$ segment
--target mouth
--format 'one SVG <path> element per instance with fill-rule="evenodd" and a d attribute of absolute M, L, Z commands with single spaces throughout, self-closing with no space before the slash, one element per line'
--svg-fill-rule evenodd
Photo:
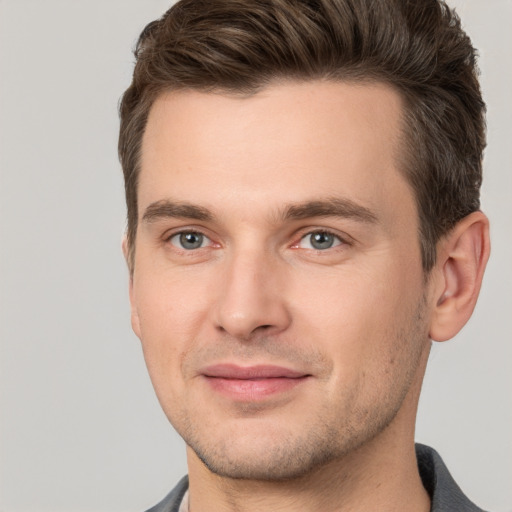
<path fill-rule="evenodd" d="M 246 367 L 230 364 L 220 364 L 207 367 L 200 372 L 213 391 L 239 401 L 254 401 L 263 400 L 274 395 L 286 393 L 303 383 L 312 376 L 309 374 L 284 367 L 269 365 L 259 365 Z"/>

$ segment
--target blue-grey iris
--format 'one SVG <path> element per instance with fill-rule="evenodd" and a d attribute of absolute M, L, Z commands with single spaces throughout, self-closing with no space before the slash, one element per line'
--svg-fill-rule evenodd
<path fill-rule="evenodd" d="M 189 232 L 185 233 L 181 233 L 179 239 L 181 246 L 185 249 L 189 250 L 196 249 L 201 247 L 203 243 L 204 237 L 201 233 L 193 232 Z"/>
<path fill-rule="evenodd" d="M 318 250 L 328 249 L 333 246 L 335 240 L 335 236 L 329 233 L 323 232 L 318 232 L 310 234 L 310 242 L 312 247 Z"/>

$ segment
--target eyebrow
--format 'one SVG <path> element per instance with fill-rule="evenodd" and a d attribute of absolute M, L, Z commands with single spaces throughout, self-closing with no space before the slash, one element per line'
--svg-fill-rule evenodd
<path fill-rule="evenodd" d="M 322 200 L 316 200 L 289 204 L 279 211 L 275 218 L 283 220 L 300 220 L 315 217 L 334 217 L 347 218 L 369 224 L 374 224 L 378 222 L 378 217 L 374 211 L 349 199 L 336 197 Z M 209 209 L 195 204 L 164 199 L 150 204 L 143 213 L 142 222 L 150 223 L 167 218 L 177 218 L 204 221 L 212 221 L 215 217 Z"/>
<path fill-rule="evenodd" d="M 339 198 L 335 197 L 324 200 L 315 200 L 302 203 L 292 204 L 286 207 L 282 215 L 283 220 L 300 220 L 313 217 L 336 217 L 347 218 L 369 224 L 374 224 L 378 222 L 378 218 L 376 213 L 370 209 L 351 200 L 346 198 Z"/>
<path fill-rule="evenodd" d="M 185 202 L 176 202 L 168 200 L 161 200 L 150 204 L 146 209 L 142 218 L 142 221 L 148 223 L 154 222 L 166 218 L 180 218 L 197 220 L 202 221 L 211 221 L 213 218 L 213 214 L 206 208 Z"/>

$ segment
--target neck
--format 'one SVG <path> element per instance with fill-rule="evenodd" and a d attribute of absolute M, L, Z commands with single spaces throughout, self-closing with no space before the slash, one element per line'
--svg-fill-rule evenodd
<path fill-rule="evenodd" d="M 221 477 L 210 472 L 193 452 L 189 454 L 190 512 L 206 512 L 212 510 L 223 512 L 258 512 L 262 510 L 270 510 L 283 512 L 300 510 L 304 512 L 361 512 L 369 510 L 415 512 L 428 512 L 430 508 L 430 499 L 422 484 L 419 474 L 413 440 L 407 443 L 383 443 L 379 436 L 340 460 L 336 460 L 297 479 L 285 481 L 268 481 L 238 480 Z"/>
<path fill-rule="evenodd" d="M 343 464 L 334 462 L 310 474 L 292 481 L 277 482 L 261 481 L 233 480 L 213 475 L 204 467 L 197 472 L 190 471 L 190 512 L 205 512 L 212 510 L 223 512 L 258 512 L 262 510 L 271 510 L 284 512 L 300 510 L 306 512 L 359 512 L 371 510 L 387 511 L 428 512 L 430 508 L 430 500 L 422 484 L 418 472 L 414 448 L 405 453 L 389 453 L 383 458 L 367 453 L 354 454 L 346 458 Z M 209 473 L 207 478 L 199 477 L 202 472 Z"/>

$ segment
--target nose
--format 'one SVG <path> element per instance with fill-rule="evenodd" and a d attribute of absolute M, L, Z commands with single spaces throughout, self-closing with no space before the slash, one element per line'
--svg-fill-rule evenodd
<path fill-rule="evenodd" d="M 273 335 L 283 331 L 290 325 L 291 321 L 290 313 L 285 296 L 285 280 L 283 276 L 283 269 L 264 252 L 248 251 L 242 254 L 234 254 L 226 264 L 225 270 L 222 274 L 222 283 L 220 287 L 216 311 L 216 323 L 218 329 L 240 340 L 249 340 L 259 333 Z"/>

